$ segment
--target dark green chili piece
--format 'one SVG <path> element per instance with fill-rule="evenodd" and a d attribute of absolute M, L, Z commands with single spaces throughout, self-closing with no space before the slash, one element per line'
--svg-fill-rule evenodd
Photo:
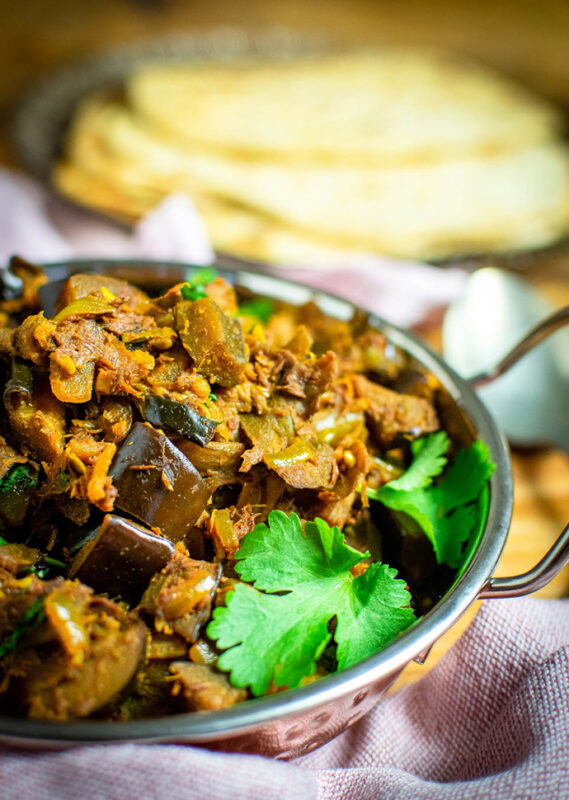
<path fill-rule="evenodd" d="M 215 421 L 202 416 L 190 406 L 168 398 L 151 395 L 145 398 L 141 405 L 141 412 L 145 420 L 158 427 L 163 427 L 175 431 L 185 438 L 204 447 L 213 438 L 217 425 Z"/>

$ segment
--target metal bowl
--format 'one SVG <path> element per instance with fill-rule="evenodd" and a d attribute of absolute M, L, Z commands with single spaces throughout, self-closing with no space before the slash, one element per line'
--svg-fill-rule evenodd
<path fill-rule="evenodd" d="M 399 638 L 377 654 L 341 672 L 332 674 L 304 687 L 248 701 L 228 709 L 214 712 L 197 712 L 138 721 L 123 722 L 94 720 L 61 723 L 0 716 L 0 741 L 14 746 L 63 748 L 85 744 L 121 742 L 177 742 L 239 752 L 258 753 L 284 758 L 299 756 L 321 746 L 365 715 L 411 660 L 423 662 L 434 642 L 449 629 L 477 598 L 525 594 L 539 588 L 557 572 L 569 556 L 569 527 L 562 533 L 556 545 L 530 573 L 512 578 L 493 578 L 494 570 L 506 541 L 512 513 L 513 497 L 512 470 L 507 446 L 492 419 L 471 386 L 413 335 L 394 326 L 370 313 L 370 322 L 437 377 L 450 398 L 457 419 L 466 431 L 486 442 L 497 467 L 491 481 L 487 522 L 479 542 L 468 564 L 442 599 Z M 297 305 L 312 299 L 327 315 L 349 320 L 356 307 L 343 299 L 250 269 L 235 268 L 224 262 L 217 265 L 218 272 L 239 287 Z M 78 271 L 94 271 L 114 275 L 148 287 L 160 288 L 188 279 L 193 267 L 168 262 L 87 260 L 50 264 L 47 268 L 54 282 Z"/>

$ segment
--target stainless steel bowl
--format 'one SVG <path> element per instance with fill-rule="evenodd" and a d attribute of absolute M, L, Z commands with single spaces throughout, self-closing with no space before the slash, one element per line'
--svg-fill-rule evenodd
<path fill-rule="evenodd" d="M 27 747 L 65 748 L 82 744 L 122 742 L 171 742 L 203 745 L 211 748 L 288 758 L 305 754 L 325 743 L 365 715 L 411 660 L 423 661 L 435 641 L 450 628 L 476 599 L 531 593 L 548 581 L 569 558 L 569 525 L 554 546 L 534 569 L 524 575 L 507 578 L 492 577 L 505 543 L 512 515 L 513 489 L 511 465 L 507 445 L 472 387 L 414 336 L 369 313 L 372 324 L 434 374 L 449 394 L 462 425 L 487 444 L 497 468 L 491 480 L 487 523 L 475 552 L 455 583 L 435 607 L 383 651 L 350 668 L 294 690 L 251 700 L 223 711 L 190 713 L 140 721 L 122 722 L 95 720 L 60 723 L 0 716 L 0 742 Z M 216 266 L 222 276 L 252 292 L 298 304 L 314 300 L 326 314 L 348 320 L 356 307 L 346 300 L 224 261 Z M 97 271 L 158 288 L 185 280 L 194 268 L 168 262 L 90 260 L 47 265 L 54 282 L 78 271 Z"/>

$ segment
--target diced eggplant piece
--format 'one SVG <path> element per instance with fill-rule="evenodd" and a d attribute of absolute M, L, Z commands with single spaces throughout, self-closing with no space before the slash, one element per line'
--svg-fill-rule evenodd
<path fill-rule="evenodd" d="M 102 428 L 105 440 L 117 444 L 123 441 L 131 428 L 133 423 L 133 408 L 128 398 L 107 396 L 101 398 L 99 404 L 101 411 L 98 417 L 98 422 Z"/>
<path fill-rule="evenodd" d="M 140 719 L 147 719 L 176 713 L 180 711 L 180 705 L 177 698 L 171 695 L 171 682 L 172 678 L 168 661 L 154 660 L 146 664 L 136 675 L 131 691 L 112 716 L 121 721 Z"/>
<path fill-rule="evenodd" d="M 140 404 L 141 413 L 146 420 L 154 425 L 175 431 L 185 438 L 199 445 L 204 446 L 213 438 L 218 424 L 213 420 L 202 416 L 195 409 L 188 405 L 165 397 L 149 395 Z"/>
<path fill-rule="evenodd" d="M 35 372 L 29 364 L 19 359 L 14 359 L 12 363 L 11 377 L 6 384 L 4 394 L 4 403 L 8 416 L 9 425 L 23 453 L 30 453 L 38 459 L 49 463 L 63 451 L 65 443 L 65 408 L 52 394 L 47 376 Z"/>
<path fill-rule="evenodd" d="M 163 433 L 144 423 L 136 423 L 118 451 L 109 473 L 118 492 L 114 506 L 138 518 L 152 528 L 158 527 L 165 536 L 174 541 L 181 541 L 207 505 L 209 489 L 193 465 L 183 454 Z"/>
<path fill-rule="evenodd" d="M 188 442 L 180 442 L 179 447 L 199 471 L 203 475 L 209 476 L 223 471 L 229 477 L 225 482 L 229 482 L 229 478 L 235 474 L 238 470 L 241 458 L 245 450 L 245 445 L 240 442 L 211 442 L 204 447 Z"/>
<path fill-rule="evenodd" d="M 209 296 L 195 301 L 182 301 L 176 305 L 176 326 L 183 344 L 195 364 L 197 371 L 204 375 L 212 382 L 228 387 L 237 385 L 247 361 L 247 353 L 242 329 L 238 321 L 225 314 Z"/>
<path fill-rule="evenodd" d="M 0 691 L 6 694 L 8 706 L 13 710 L 25 711 L 32 718 L 63 720 L 86 716 L 105 706 L 120 695 L 130 684 L 145 655 L 147 639 L 147 628 L 137 615 L 126 612 L 122 606 L 103 597 L 94 596 L 90 588 L 76 581 L 64 581 L 61 577 L 45 583 L 34 576 L 17 579 L 5 572 L 2 587 L 6 597 L 0 616 L 0 627 L 2 639 L 1 656 L 9 659 Z"/>
<path fill-rule="evenodd" d="M 88 362 L 78 367 L 73 366 L 72 370 L 65 369 L 52 357 L 50 365 L 50 383 L 53 393 L 57 399 L 64 403 L 85 403 L 91 399 L 95 374 L 95 362 Z"/>
<path fill-rule="evenodd" d="M 144 306 L 149 298 L 143 291 L 125 281 L 109 276 L 93 273 L 78 273 L 70 277 L 65 283 L 55 304 L 55 308 L 57 312 L 79 299 L 98 292 L 104 287 L 119 298 L 129 301 L 133 308 Z"/>
<path fill-rule="evenodd" d="M 177 551 L 169 563 L 162 572 L 153 577 L 140 602 L 139 609 L 155 616 L 155 630 L 175 633 L 192 643 L 197 640 L 202 625 L 209 619 L 211 606 L 221 577 L 222 569 L 220 564 L 192 559 Z"/>
<path fill-rule="evenodd" d="M 6 570 L 12 574 L 17 575 L 22 572 L 28 570 L 40 560 L 41 555 L 38 549 L 32 548 L 20 543 L 10 543 L 0 546 L 0 568 Z"/>
<path fill-rule="evenodd" d="M 105 592 L 112 597 L 117 596 L 133 605 L 137 603 L 153 575 L 161 570 L 168 563 L 175 549 L 169 539 L 157 536 L 144 528 L 118 516 L 109 514 L 105 516 L 94 537 L 86 542 L 78 553 L 70 566 L 69 578 L 77 578 L 99 592 Z"/>
<path fill-rule="evenodd" d="M 60 651 L 48 657 L 29 672 L 22 682 L 21 688 L 29 717 L 39 719 L 64 720 L 88 716 L 117 698 L 132 681 L 145 653 L 147 634 L 145 625 L 133 615 L 117 612 L 116 617 L 110 618 L 110 624 L 104 625 L 110 614 L 99 618 L 96 631 L 92 630 L 88 653 L 80 667 L 71 666 L 68 655 Z"/>
<path fill-rule="evenodd" d="M 218 710 L 232 706 L 247 699 L 247 692 L 243 689 L 232 687 L 226 675 L 217 671 L 206 665 L 197 664 L 190 662 L 173 662 L 170 669 L 174 676 L 174 685 L 173 692 L 180 695 L 184 699 L 187 711 L 209 711 Z"/>

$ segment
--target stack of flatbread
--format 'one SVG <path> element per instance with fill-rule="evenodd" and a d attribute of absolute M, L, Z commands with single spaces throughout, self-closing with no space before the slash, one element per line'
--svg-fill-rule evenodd
<path fill-rule="evenodd" d="M 120 92 L 87 97 L 80 103 L 68 133 L 64 156 L 54 169 L 54 183 L 68 197 L 129 223 L 137 220 L 170 193 L 187 192 L 204 218 L 215 248 L 238 255 L 281 263 L 319 264 L 342 252 L 359 251 L 408 258 L 435 259 L 474 253 L 543 247 L 569 231 L 569 151 L 562 138 L 563 119 L 556 109 L 500 75 L 442 54 L 392 49 L 269 62 L 150 64 L 133 71 Z"/>

